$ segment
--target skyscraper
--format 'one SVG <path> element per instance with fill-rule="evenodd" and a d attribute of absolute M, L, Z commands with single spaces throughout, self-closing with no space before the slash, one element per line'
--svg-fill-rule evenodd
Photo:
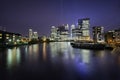
<path fill-rule="evenodd" d="M 62 25 L 64 26 L 58 26 L 57 34 L 58 34 L 60 42 L 61 41 L 67 41 L 69 37 L 69 30 L 68 26 Z"/>
<path fill-rule="evenodd" d="M 69 25 L 67 23 L 65 26 L 66 31 L 67 30 L 69 30 Z"/>
<path fill-rule="evenodd" d="M 73 29 L 75 29 L 75 25 L 73 24 L 71 25 L 70 36 L 72 40 L 73 38 L 73 31 L 72 33 Z"/>
<path fill-rule="evenodd" d="M 33 37 L 33 33 L 32 29 L 29 29 L 29 39 L 30 41 Z"/>
<path fill-rule="evenodd" d="M 57 28 L 54 26 L 52 26 L 51 29 L 51 38 L 52 40 L 56 40 L 57 38 Z"/>
<path fill-rule="evenodd" d="M 79 39 L 84 40 L 89 40 L 90 38 L 90 28 L 89 30 L 90 24 L 90 18 L 85 18 L 81 19 L 78 19 L 78 26 L 82 34 L 81 33 L 81 38 Z"/>

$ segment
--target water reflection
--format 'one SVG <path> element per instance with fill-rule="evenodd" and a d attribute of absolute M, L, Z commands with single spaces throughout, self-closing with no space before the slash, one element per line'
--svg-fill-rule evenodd
<path fill-rule="evenodd" d="M 80 51 L 83 64 L 84 63 L 89 63 L 90 61 L 90 55 L 91 55 L 89 50 L 83 50 L 85 49 L 81 50 Z"/>
<path fill-rule="evenodd" d="M 38 53 L 39 49 L 39 44 L 35 44 L 34 46 L 33 44 L 33 53 Z"/>
<path fill-rule="evenodd" d="M 27 54 L 26 57 L 26 59 L 27 57 L 30 62 L 36 62 L 34 61 L 38 60 L 39 56 L 39 44 L 33 44 L 35 45 L 31 45 L 27 47 L 26 48 L 27 53 L 25 54 Z"/>
<path fill-rule="evenodd" d="M 0 55 L 0 59 L 1 57 L 5 58 L 0 61 L 6 65 L 7 63 L 7 68 L 11 69 L 14 77 L 18 76 L 21 80 L 21 76 L 22 78 L 24 72 L 24 77 L 27 77 L 27 79 L 32 77 L 36 77 L 40 79 L 41 80 L 41 77 L 44 78 L 44 76 L 51 78 L 51 74 L 57 76 L 56 80 L 57 79 L 61 78 L 65 78 L 65 80 L 75 80 L 80 78 L 81 77 L 86 80 L 100 80 L 97 78 L 101 78 L 101 75 L 107 77 L 106 80 L 110 80 L 108 75 L 119 73 L 119 66 L 115 64 L 118 62 L 120 62 L 120 57 L 117 58 L 117 62 L 114 61 L 113 62 L 114 57 L 110 54 L 109 55 L 110 51 L 102 50 L 100 51 L 96 50 L 76 49 L 71 47 L 70 43 L 66 42 L 52 42 L 48 44 L 47 43 L 30 45 L 11 49 L 6 49 L 5 54 L 3 54 L 0 52 L 2 55 Z M 7 72 L 6 70 L 5 75 Z M 91 78 L 86 78 L 89 77 Z M 44 80 L 46 80 L 45 78 Z M 115 80 L 114 78 L 113 80 Z M 8 74 L 9 76 L 9 73 Z"/>
<path fill-rule="evenodd" d="M 8 68 L 15 67 L 15 66 L 19 65 L 20 61 L 21 54 L 20 53 L 20 48 L 16 48 L 16 47 L 12 49 L 8 49 L 7 52 L 7 64 Z"/>
<path fill-rule="evenodd" d="M 45 62 L 46 59 L 46 43 L 44 41 L 43 46 L 43 58 Z"/>
<path fill-rule="evenodd" d="M 51 55 L 53 59 L 59 57 L 57 58 L 62 58 L 64 60 L 72 59 L 76 56 L 73 55 L 75 55 L 73 49 L 70 45 L 70 43 L 60 42 L 56 42 L 54 43 L 50 43 L 50 49 Z"/>

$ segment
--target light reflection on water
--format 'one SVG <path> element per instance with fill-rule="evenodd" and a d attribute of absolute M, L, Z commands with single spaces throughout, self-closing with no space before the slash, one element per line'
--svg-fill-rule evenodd
<path fill-rule="evenodd" d="M 81 55 L 82 61 L 84 63 L 89 63 L 90 61 L 90 51 L 88 50 L 82 50 L 80 51 Z"/>
<path fill-rule="evenodd" d="M 26 46 L 26 57 L 27 59 L 26 60 L 31 63 L 33 63 L 37 61 L 39 57 L 39 51 L 40 47 L 39 49 L 39 44 L 34 44 L 32 45 Z"/>
<path fill-rule="evenodd" d="M 74 75 L 78 75 L 77 77 L 81 76 L 81 75 L 85 78 L 84 76 L 89 76 L 93 75 L 93 77 L 97 76 L 100 77 L 99 74 L 102 75 L 107 75 L 107 74 L 109 71 L 111 75 L 112 69 L 114 67 L 116 68 L 114 69 L 120 68 L 120 66 L 115 63 L 120 63 L 120 57 L 117 58 L 117 62 L 114 61 L 114 57 L 110 54 L 112 52 L 108 50 L 94 50 L 80 49 L 76 49 L 72 48 L 69 42 L 52 42 L 48 44 L 48 43 L 37 44 L 14 48 L 10 49 L 6 49 L 5 53 L 1 53 L 0 51 L 0 62 L 6 64 L 6 68 L 10 69 L 15 68 L 19 71 L 18 67 L 23 69 L 22 73 L 24 73 L 24 71 L 29 70 L 30 73 L 34 72 L 34 74 L 38 74 L 35 72 L 39 72 L 39 74 L 43 74 L 48 73 L 52 74 L 52 72 L 54 72 L 59 75 L 63 74 L 69 75 L 66 77 Z M 5 59 L 1 59 L 2 56 Z M 98 78 L 94 78 L 92 78 L 95 80 Z M 58 70 L 59 72 L 57 72 Z M 118 71 L 117 73 L 119 73 Z M 66 75 L 62 75 L 64 76 Z M 60 68 L 60 71 L 59 70 Z M 118 70 L 119 72 L 119 69 Z"/>
<path fill-rule="evenodd" d="M 20 64 L 20 58 L 21 54 L 20 53 L 20 49 L 18 48 L 14 48 L 12 49 L 8 49 L 7 52 L 7 62 L 8 68 L 15 67 Z"/>
<path fill-rule="evenodd" d="M 7 64 L 9 68 L 15 66 L 19 65 L 21 57 L 21 53 L 25 53 L 26 55 L 26 57 L 25 57 L 28 62 L 33 63 L 38 61 L 40 59 L 38 58 L 42 58 L 45 62 L 46 58 L 47 60 L 48 54 L 51 54 L 48 56 L 51 56 L 51 59 L 48 61 L 60 61 L 62 60 L 65 64 L 70 62 L 70 63 L 72 62 L 76 64 L 83 63 L 87 64 L 91 64 L 95 61 L 93 61 L 95 57 L 96 62 L 98 59 L 98 63 L 99 61 L 102 65 L 103 62 L 103 64 L 107 62 L 105 62 L 106 60 L 105 51 L 94 51 L 83 49 L 73 49 L 70 45 L 70 43 L 60 42 L 54 42 L 56 43 L 52 43 L 46 44 L 48 43 L 44 43 L 41 45 L 37 44 L 31 45 L 24 47 L 24 50 L 21 51 L 20 49 L 21 49 L 20 47 L 16 48 L 10 49 L 7 50 Z M 47 45 L 49 45 L 49 50 L 47 49 Z M 40 53 L 43 56 L 41 57 L 40 57 Z M 23 58 L 23 55 L 22 56 Z"/>
<path fill-rule="evenodd" d="M 52 58 L 62 57 L 64 59 L 73 59 L 75 57 L 74 54 L 73 49 L 70 45 L 70 43 L 66 43 L 66 44 L 63 42 L 57 42 L 55 43 L 50 43 L 50 50 Z"/>
<path fill-rule="evenodd" d="M 46 43 L 43 43 L 43 58 L 45 62 L 46 59 Z"/>

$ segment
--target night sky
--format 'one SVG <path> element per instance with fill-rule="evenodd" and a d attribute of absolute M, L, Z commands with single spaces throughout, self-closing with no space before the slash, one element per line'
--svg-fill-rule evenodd
<path fill-rule="evenodd" d="M 35 31 L 39 31 L 37 32 L 41 35 L 49 35 L 51 26 L 56 26 L 64 24 L 70 24 L 68 25 L 75 24 L 77 25 L 77 20 L 80 18 L 85 18 L 87 17 L 91 19 L 90 22 L 91 27 L 98 25 L 103 26 L 104 26 L 106 30 L 115 29 L 120 27 L 120 0 L 1 0 L 0 3 L 0 26 L 6 27 L 6 29 L 7 31 L 20 33 L 24 35 L 27 35 L 28 33 L 28 29 L 31 28 Z"/>

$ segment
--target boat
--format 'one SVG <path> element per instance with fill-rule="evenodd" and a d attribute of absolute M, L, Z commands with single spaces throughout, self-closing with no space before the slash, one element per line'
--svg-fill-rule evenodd
<path fill-rule="evenodd" d="M 98 50 L 105 49 L 105 44 L 99 43 L 84 43 L 76 42 L 72 42 L 71 45 L 73 48 L 77 48 L 86 49 L 91 49 Z"/>

